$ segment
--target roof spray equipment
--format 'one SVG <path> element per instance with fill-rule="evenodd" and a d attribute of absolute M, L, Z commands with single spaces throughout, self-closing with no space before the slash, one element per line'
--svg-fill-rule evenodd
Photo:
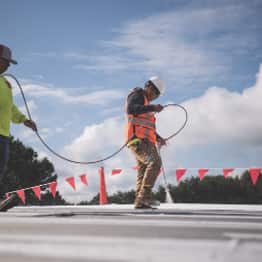
<path fill-rule="evenodd" d="M 58 153 L 47 144 L 41 136 L 38 131 L 35 131 L 36 135 L 39 139 L 42 144 L 53 154 L 59 158 L 65 161 L 75 164 L 80 164 L 84 165 L 95 164 L 108 160 L 112 158 L 118 154 L 126 147 L 127 143 L 123 144 L 118 150 L 111 154 L 103 158 L 95 160 L 89 161 L 79 161 L 73 160 L 62 155 Z M 178 107 L 184 111 L 185 115 L 185 120 L 181 127 L 175 132 L 170 135 L 166 138 L 164 139 L 167 141 L 178 135 L 185 127 L 187 123 L 188 119 L 188 114 L 186 109 L 181 105 L 177 104 L 171 104 L 173 103 L 165 105 L 164 104 L 164 108 L 171 107 Z M 28 104 L 23 91 L 22 87 L 20 83 L 14 75 L 10 74 L 4 74 L 3 76 L 9 77 L 13 79 L 16 83 L 19 88 L 24 102 L 28 117 L 28 119 L 32 120 L 31 114 L 29 109 Z M 167 202 L 173 202 L 172 199 L 171 195 L 168 188 L 168 184 L 164 169 L 162 165 L 163 175 L 165 183 L 166 194 Z M 153 77 L 151 80 L 153 83 L 154 81 L 156 85 L 162 85 L 162 82 L 158 79 Z M 164 92 L 164 85 L 162 89 L 161 87 L 161 92 Z M 159 152 L 160 155 L 160 149 L 158 152 Z"/>

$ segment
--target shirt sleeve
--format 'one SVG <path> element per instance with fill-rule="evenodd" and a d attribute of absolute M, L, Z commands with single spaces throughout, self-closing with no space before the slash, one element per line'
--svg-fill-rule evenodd
<path fill-rule="evenodd" d="M 12 117 L 11 119 L 13 123 L 17 123 L 17 124 L 25 122 L 27 119 L 27 117 L 19 111 L 19 110 L 13 103 L 12 110 Z"/>
<path fill-rule="evenodd" d="M 154 112 L 154 106 L 152 105 L 144 105 L 144 97 L 143 90 L 141 89 L 138 90 L 130 94 L 127 99 L 127 114 L 137 115 L 146 113 L 150 112 Z"/>

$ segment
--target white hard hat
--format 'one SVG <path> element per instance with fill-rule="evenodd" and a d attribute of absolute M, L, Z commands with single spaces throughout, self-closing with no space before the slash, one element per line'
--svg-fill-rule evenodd
<path fill-rule="evenodd" d="M 157 76 L 154 76 L 150 78 L 149 81 L 153 83 L 156 88 L 157 88 L 160 93 L 160 95 L 163 95 L 165 91 L 165 86 L 166 86 L 164 81 Z"/>

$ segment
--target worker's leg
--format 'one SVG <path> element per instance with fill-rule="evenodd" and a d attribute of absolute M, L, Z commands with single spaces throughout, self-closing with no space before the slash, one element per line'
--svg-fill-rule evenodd
<path fill-rule="evenodd" d="M 0 198 L 4 192 L 2 192 L 1 191 L 3 191 L 3 186 L 5 185 L 2 185 L 3 180 L 7 166 L 7 164 L 9 157 L 9 138 L 8 138 L 1 136 L 0 136 Z"/>
<path fill-rule="evenodd" d="M 0 136 L 0 183 L 4 176 L 4 174 L 6 169 L 9 156 L 9 139 L 4 137 Z"/>
<path fill-rule="evenodd" d="M 136 189 L 135 194 L 136 198 L 137 198 L 141 189 L 142 183 L 143 185 L 144 174 L 147 166 L 142 162 L 138 160 L 137 159 L 138 172 L 136 182 Z"/>
<path fill-rule="evenodd" d="M 144 203 L 149 205 L 152 198 L 151 193 L 152 195 L 152 189 L 155 183 L 158 174 L 162 164 L 161 159 L 154 144 L 146 140 L 142 140 L 141 142 L 134 147 L 130 148 L 136 157 L 137 161 L 140 161 L 144 166 L 143 179 L 142 176 L 141 175 L 140 180 L 141 180 L 142 177 L 142 183 L 140 182 L 140 189 L 138 193 L 138 195 L 136 199 L 135 206 L 139 206 L 139 205 Z"/>

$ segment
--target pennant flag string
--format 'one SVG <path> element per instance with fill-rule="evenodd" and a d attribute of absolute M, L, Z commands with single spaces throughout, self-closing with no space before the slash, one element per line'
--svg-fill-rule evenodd
<path fill-rule="evenodd" d="M 50 182 L 48 183 L 37 185 L 35 185 L 41 187 L 44 186 L 48 186 L 50 183 Z M 15 193 L 18 191 L 16 190 L 12 191 L 6 192 L 6 194 L 10 194 Z M 31 187 L 26 187 L 28 188 L 23 188 L 24 191 L 30 190 L 33 188 Z M 54 182 L 51 182 L 51 184 L 52 183 Z"/>
<path fill-rule="evenodd" d="M 198 175 L 201 181 L 203 180 L 205 175 L 211 170 L 221 170 L 225 178 L 226 178 L 233 172 L 237 169 L 240 169 L 248 171 L 253 185 L 255 186 L 262 171 L 262 167 L 258 168 L 246 168 L 242 167 L 232 168 L 218 168 L 213 167 L 213 168 L 175 168 L 176 180 L 179 182 L 188 170 L 198 170 Z M 30 187 L 12 191 L 4 193 L 7 198 L 13 193 L 16 193 L 23 203 L 25 204 L 26 200 L 25 191 L 32 190 L 35 194 L 38 199 L 41 200 L 41 186 L 48 186 L 50 190 L 53 197 L 55 198 L 57 191 L 57 182 L 53 181 L 55 182 L 51 182 Z M 76 177 L 72 176 L 65 179 L 70 186 L 71 186 L 75 192 L 76 190 L 75 178 Z M 79 177 L 81 181 L 84 185 L 88 185 L 88 182 L 86 174 L 81 174 Z M 117 175 L 123 172 L 123 169 L 119 168 L 115 168 L 111 170 L 111 175 Z M 133 166 L 132 169 L 137 170 L 138 168 L 137 166 Z M 164 171 L 160 168 L 159 175 Z"/>

